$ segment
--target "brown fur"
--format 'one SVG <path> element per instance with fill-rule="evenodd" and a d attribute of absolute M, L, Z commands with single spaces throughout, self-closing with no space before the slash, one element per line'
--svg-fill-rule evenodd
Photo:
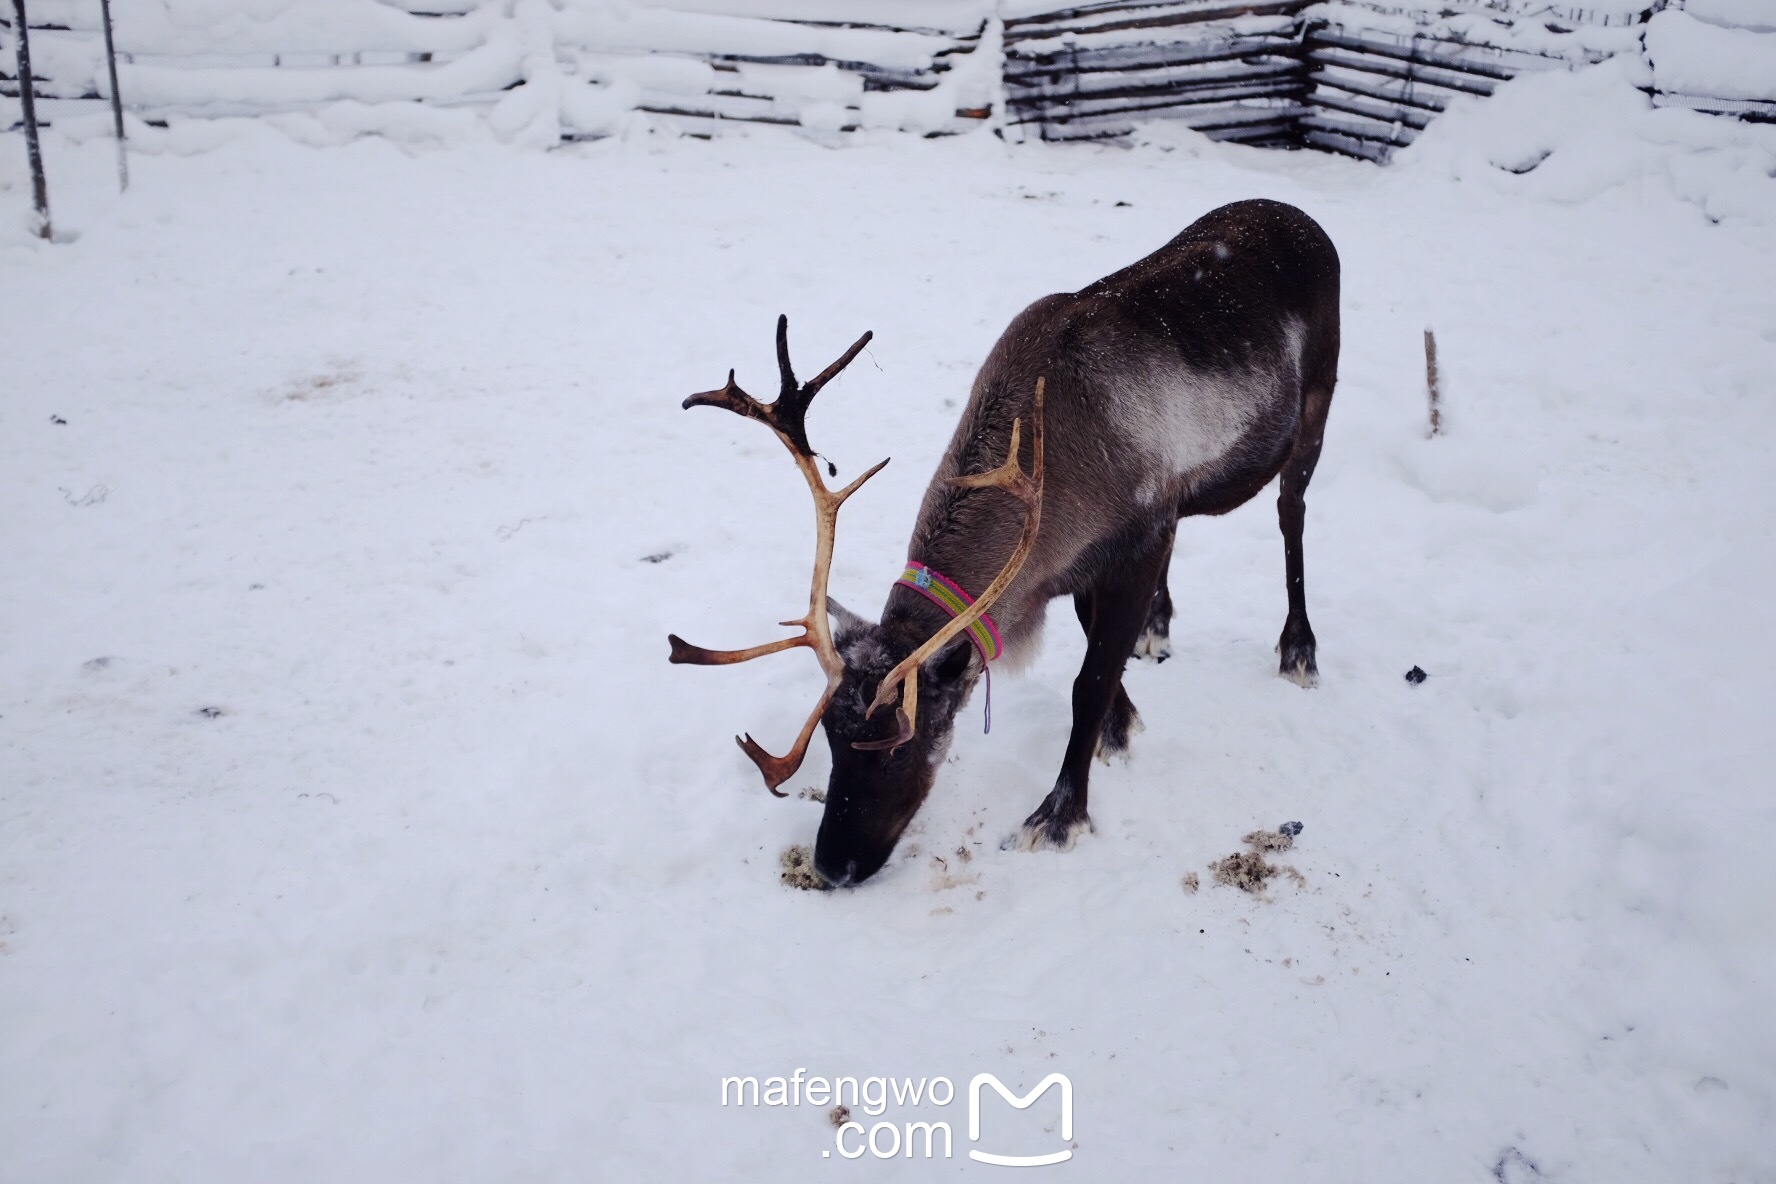
<path fill-rule="evenodd" d="M 1025 824 L 1022 845 L 1066 848 L 1090 824 L 1085 805 L 1090 756 L 1126 746 L 1134 709 L 1121 687 L 1121 670 L 1145 631 L 1163 640 L 1171 609 L 1164 576 L 1179 518 L 1226 513 L 1282 474 L 1278 511 L 1284 537 L 1289 613 L 1279 645 L 1284 673 L 1308 685 L 1315 675 L 1315 642 L 1306 617 L 1301 566 L 1302 497 L 1318 456 L 1335 380 L 1339 341 L 1337 253 L 1319 226 L 1294 207 L 1260 199 L 1227 205 L 1206 215 L 1152 255 L 1075 293 L 1046 296 L 1016 316 L 989 354 L 921 506 L 907 553 L 977 594 L 1003 568 L 1020 533 L 1024 508 L 1003 491 L 955 489 L 945 479 L 992 469 L 1006 454 L 1013 419 L 1028 418 L 1037 378 L 1046 381 L 1043 515 L 1034 550 L 992 612 L 1013 663 L 1035 647 L 1049 600 L 1071 595 L 1088 637 L 1087 657 L 1073 688 L 1074 728 L 1054 790 Z M 879 867 L 932 784 L 956 712 L 979 676 L 979 663 L 960 641 L 928 664 L 920 682 L 920 736 L 893 755 L 900 771 L 850 751 L 848 742 L 883 731 L 885 721 L 863 719 L 860 708 L 888 665 L 909 653 L 945 622 L 942 611 L 908 588 L 894 587 L 879 626 L 851 619 L 837 634 L 848 665 L 846 682 L 825 718 L 835 763 L 815 864 L 838 884 L 860 881 Z M 1027 433 L 1021 463 L 1033 464 Z"/>

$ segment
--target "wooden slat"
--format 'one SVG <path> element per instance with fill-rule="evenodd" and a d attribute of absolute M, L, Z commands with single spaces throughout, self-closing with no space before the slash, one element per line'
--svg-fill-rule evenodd
<path fill-rule="evenodd" d="M 1385 164 L 1392 155 L 1392 146 L 1349 136 L 1327 129 L 1304 126 L 1302 133 L 1306 145 L 1322 151 L 1337 153 L 1380 164 Z"/>
<path fill-rule="evenodd" d="M 1449 102 L 1460 94 L 1419 80 L 1393 80 L 1355 72 L 1339 67 L 1330 67 L 1310 61 L 1309 81 L 1313 86 L 1333 88 L 1349 94 L 1419 108 L 1436 114 L 1446 110 Z"/>
<path fill-rule="evenodd" d="M 1274 58 L 1242 69 L 1212 68 L 1220 63 L 1208 63 L 1209 69 L 1157 72 L 1149 76 L 1127 77 L 1123 76 L 1076 78 L 1051 89 L 1029 90 L 1008 94 L 1008 107 L 1027 109 L 1061 106 L 1082 101 L 1180 93 L 1208 86 L 1285 79 L 1299 89 L 1304 87 L 1300 63 L 1284 58 Z"/>
<path fill-rule="evenodd" d="M 1040 135 L 1044 141 L 1059 142 L 1106 139 L 1126 135 L 1143 123 L 1156 119 L 1176 122 L 1217 140 L 1288 142 L 1298 138 L 1297 123 L 1305 109 L 1298 107 L 1279 107 L 1264 111 L 1248 108 L 1174 108 L 1154 113 L 1098 116 L 1064 125 L 1043 125 Z"/>
<path fill-rule="evenodd" d="M 1483 60 L 1478 56 L 1444 53 L 1421 48 L 1427 42 L 1415 41 L 1410 47 L 1377 39 L 1354 36 L 1329 26 L 1308 31 L 1307 38 L 1310 53 L 1316 45 L 1325 45 L 1459 73 L 1472 74 L 1498 81 L 1508 81 L 1516 72 L 1504 66 Z M 1502 52 L 1488 47 L 1472 46 L 1475 51 L 1485 50 L 1488 57 Z M 1443 46 L 1451 43 L 1437 41 L 1432 43 Z"/>
<path fill-rule="evenodd" d="M 1276 89 L 1266 90 L 1253 87 L 1234 87 L 1187 96 L 1144 100 L 1136 99 L 1115 101 L 1084 106 L 1064 113 L 1049 113 L 1039 116 L 1008 116 L 1008 123 L 1014 125 L 1032 123 L 1048 126 L 1060 125 L 1110 115 L 1155 114 L 1178 109 L 1220 107 L 1251 100 L 1272 100 L 1303 106 L 1301 93 Z M 1254 112 L 1265 109 L 1253 106 Z"/>
<path fill-rule="evenodd" d="M 1303 131 L 1319 131 L 1371 141 L 1396 147 L 1407 147 L 1413 137 L 1411 132 L 1389 123 L 1342 118 L 1310 111 L 1302 120 Z"/>
<path fill-rule="evenodd" d="M 1491 95 L 1497 82 L 1490 78 L 1477 78 L 1446 70 L 1400 62 L 1392 58 L 1336 51 L 1317 44 L 1309 37 L 1307 59 L 1310 63 L 1321 64 L 1413 82 L 1426 83 L 1454 91 L 1486 97 Z"/>
<path fill-rule="evenodd" d="M 1776 123 L 1776 101 L 1719 98 L 1687 95 L 1670 92 L 1654 92 L 1651 97 L 1654 105 L 1660 107 L 1672 107 L 1737 118 L 1750 122 Z"/>
<path fill-rule="evenodd" d="M 1429 124 L 1435 113 L 1398 105 L 1383 105 L 1333 94 L 1314 93 L 1313 100 L 1315 106 L 1373 119 L 1383 123 L 1403 125 L 1415 131 L 1421 130 Z"/>
<path fill-rule="evenodd" d="M 1046 19 L 1030 18 L 1006 22 L 1004 38 L 1007 45 L 1040 38 L 1056 38 L 1066 35 L 1098 34 L 1128 30 L 1165 28 L 1189 24 L 1223 21 L 1252 16 L 1293 15 L 1307 7 L 1306 0 L 1250 0 L 1245 3 L 1156 5 L 1150 4 L 1126 6 L 1132 10 L 1149 10 L 1121 18 L 1121 6 L 1103 9 L 1101 14 L 1074 16 L 1059 14 Z M 1108 19 L 1095 19 L 1106 13 Z M 1083 10 L 1064 10 L 1075 13 Z"/>
<path fill-rule="evenodd" d="M 1007 51 L 1004 79 L 1008 86 L 1033 84 L 1030 80 L 1052 75 L 1132 72 L 1169 66 L 1279 53 L 1298 54 L 1299 41 L 1291 36 L 1265 35 L 1211 37 L 1195 43 L 1143 44 L 1029 54 L 1019 51 Z"/>

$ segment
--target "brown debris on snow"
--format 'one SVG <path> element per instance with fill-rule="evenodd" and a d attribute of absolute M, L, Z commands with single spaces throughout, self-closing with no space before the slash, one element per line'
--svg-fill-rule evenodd
<path fill-rule="evenodd" d="M 827 886 L 814 869 L 811 849 L 802 845 L 795 845 L 785 850 L 780 857 L 780 881 L 787 886 L 805 890 L 825 890 Z"/>
<path fill-rule="evenodd" d="M 1264 858 L 1264 854 L 1292 849 L 1295 836 L 1301 830 L 1300 823 L 1289 823 L 1276 830 L 1255 830 L 1245 835 L 1242 840 L 1250 850 L 1232 854 L 1209 865 L 1217 883 L 1236 887 L 1250 894 L 1261 895 L 1268 880 L 1280 874 L 1288 875 L 1298 887 L 1306 887 L 1306 878 L 1296 869 L 1287 865 L 1272 864 Z M 1194 890 L 1191 884 L 1194 874 L 1186 879 L 1186 890 Z"/>
<path fill-rule="evenodd" d="M 932 891 L 941 891 L 978 882 L 979 878 L 978 874 L 966 874 L 952 869 L 946 857 L 934 855 L 929 862 L 933 872 Z M 972 855 L 966 852 L 966 848 L 959 848 L 958 853 L 965 863 L 972 859 Z"/>
<path fill-rule="evenodd" d="M 1217 883 L 1236 887 L 1253 895 L 1261 892 L 1267 880 L 1277 874 L 1280 869 L 1266 861 L 1260 852 L 1252 851 L 1232 854 L 1209 865 Z"/>
<path fill-rule="evenodd" d="M 1193 894 L 1199 890 L 1200 882 L 1197 873 L 1193 872 L 1189 872 L 1183 876 L 1181 881 L 1183 889 L 1186 893 Z"/>

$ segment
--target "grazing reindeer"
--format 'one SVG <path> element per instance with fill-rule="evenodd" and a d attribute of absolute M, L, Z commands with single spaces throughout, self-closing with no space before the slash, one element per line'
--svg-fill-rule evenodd
<path fill-rule="evenodd" d="M 927 795 L 951 739 L 953 721 L 991 659 L 1028 657 L 1037 643 L 1048 601 L 1069 594 L 1087 637 L 1087 653 L 1073 686 L 1071 734 L 1054 788 L 1020 828 L 1019 846 L 1067 850 L 1086 829 L 1090 758 L 1123 752 L 1139 718 L 1120 681 L 1130 655 L 1164 659 L 1172 607 L 1165 576 L 1180 518 L 1235 509 L 1281 473 L 1278 515 L 1284 542 L 1288 613 L 1278 646 L 1282 674 L 1307 687 L 1317 679 L 1314 638 L 1305 609 L 1302 555 L 1303 497 L 1320 453 L 1339 352 L 1339 261 L 1331 241 L 1314 221 L 1290 205 L 1256 199 L 1227 205 L 1203 217 L 1154 254 L 1078 292 L 1042 298 L 1016 317 L 990 352 L 919 511 L 904 575 L 892 589 L 880 623 L 864 621 L 826 597 L 838 509 L 886 460 L 835 493 L 820 478 L 803 420 L 812 398 L 871 339 L 868 333 L 813 381 L 798 386 L 788 357 L 786 318 L 777 323 L 780 398 L 763 406 L 734 384 L 689 397 L 684 406 L 714 405 L 766 423 L 787 446 L 814 494 L 818 540 L 809 604 L 796 637 L 740 651 L 708 651 L 671 637 L 673 663 L 728 664 L 799 646 L 813 648 L 827 676 L 827 687 L 787 756 L 773 757 L 748 736 L 739 740 L 772 791 L 798 769 L 817 723 L 825 725 L 833 760 L 814 867 L 834 887 L 861 882 L 880 868 Z"/>

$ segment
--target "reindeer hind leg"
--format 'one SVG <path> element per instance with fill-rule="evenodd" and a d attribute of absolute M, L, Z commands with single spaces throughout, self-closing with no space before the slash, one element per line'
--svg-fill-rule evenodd
<path fill-rule="evenodd" d="M 1162 664 L 1170 656 L 1169 629 L 1173 613 L 1173 604 L 1169 590 L 1168 575 L 1173 543 L 1168 542 L 1160 569 L 1159 579 L 1144 628 L 1134 647 L 1134 657 Z"/>
<path fill-rule="evenodd" d="M 1280 491 L 1277 502 L 1279 525 L 1284 541 L 1288 615 L 1276 649 L 1280 655 L 1279 674 L 1305 688 L 1318 684 L 1316 640 L 1307 616 L 1304 586 L 1303 535 L 1305 519 L 1305 492 L 1318 462 L 1332 391 L 1331 380 L 1310 385 L 1304 392 L 1304 409 L 1292 447 L 1281 471 Z"/>
<path fill-rule="evenodd" d="M 1125 688 L 1119 681 L 1114 698 L 1106 714 L 1095 751 L 1097 759 L 1108 765 L 1115 756 L 1126 756 L 1132 736 L 1144 730 L 1144 725 Z M 1090 639 L 1092 617 L 1090 593 L 1077 593 L 1074 598 L 1076 615 Z M 1141 653 L 1137 642 L 1136 654 Z M 1163 584 L 1159 594 L 1164 594 Z"/>
<path fill-rule="evenodd" d="M 1109 765 L 1114 757 L 1127 757 L 1132 736 L 1145 730 L 1145 726 L 1123 687 L 1119 685 L 1101 729 L 1095 755 L 1099 761 Z"/>

